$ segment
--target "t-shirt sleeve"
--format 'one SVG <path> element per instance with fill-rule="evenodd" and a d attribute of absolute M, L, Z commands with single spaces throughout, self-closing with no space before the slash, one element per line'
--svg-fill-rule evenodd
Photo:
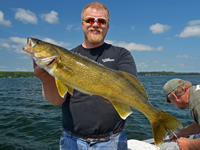
<path fill-rule="evenodd" d="M 117 64 L 117 70 L 118 70 L 122 71 L 127 72 L 133 75 L 137 78 L 138 78 L 137 68 L 136 67 L 135 62 L 133 57 L 129 51 L 123 48 L 121 48 L 118 59 Z"/>
<path fill-rule="evenodd" d="M 195 106 L 194 109 L 193 114 L 194 116 L 193 117 L 194 121 L 198 123 L 200 126 L 200 104 L 199 104 Z"/>

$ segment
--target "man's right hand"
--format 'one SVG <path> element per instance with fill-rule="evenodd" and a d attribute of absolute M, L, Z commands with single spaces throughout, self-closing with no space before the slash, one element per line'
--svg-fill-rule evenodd
<path fill-rule="evenodd" d="M 177 140 L 177 136 L 179 139 L 180 137 L 178 133 L 172 133 L 169 135 L 169 139 L 174 142 L 178 141 Z"/>
<path fill-rule="evenodd" d="M 42 68 L 41 68 L 36 64 L 34 60 L 33 61 L 34 75 L 40 79 L 42 84 L 43 90 L 43 94 L 44 98 L 55 106 L 58 106 L 65 102 L 66 96 L 63 98 L 60 96 L 57 90 L 57 89 L 54 77 L 50 75 L 47 71 Z"/>
<path fill-rule="evenodd" d="M 33 61 L 34 75 L 40 79 L 42 79 L 44 77 L 49 75 L 49 73 L 45 70 L 44 69 L 39 67 L 35 62 L 33 59 Z"/>

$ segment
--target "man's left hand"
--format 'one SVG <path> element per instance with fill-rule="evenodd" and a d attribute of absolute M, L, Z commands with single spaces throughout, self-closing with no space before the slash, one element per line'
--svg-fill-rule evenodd
<path fill-rule="evenodd" d="M 177 139 L 178 147 L 179 145 L 180 150 L 190 150 L 189 147 L 190 140 L 186 138 L 180 137 L 182 138 Z"/>

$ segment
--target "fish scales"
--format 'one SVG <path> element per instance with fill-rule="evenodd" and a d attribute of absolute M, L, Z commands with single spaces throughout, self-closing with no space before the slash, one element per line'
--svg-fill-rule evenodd
<path fill-rule="evenodd" d="M 127 87 L 132 87 L 130 86 L 126 86 L 126 88 L 122 88 L 125 86 L 122 86 L 122 82 L 127 85 L 131 83 L 125 78 L 121 78 L 124 77 L 116 71 L 108 69 L 100 65 L 93 63 L 86 59 L 82 59 L 82 58 L 78 56 L 70 57 L 64 59 L 63 60 L 62 55 L 65 55 L 65 50 L 63 50 L 62 54 L 61 52 L 61 62 L 64 63 L 68 64 L 69 68 L 72 68 L 73 71 L 68 74 L 66 74 L 63 76 L 61 76 L 59 70 L 57 69 L 53 69 L 52 74 L 53 75 L 59 78 L 64 82 L 66 82 L 63 80 L 68 80 L 71 82 L 65 84 L 71 85 L 75 87 L 80 87 L 84 88 L 85 91 L 82 92 L 86 92 L 89 94 L 93 94 L 103 96 L 105 96 L 105 98 L 109 98 L 109 95 L 114 95 L 111 93 L 116 93 L 115 99 L 121 95 L 126 98 L 125 92 L 122 91 L 128 91 Z M 130 93 L 133 93 L 131 89 L 130 88 Z M 75 62 L 77 63 L 75 65 L 74 61 Z M 57 66 L 59 67 L 59 63 Z M 106 94 L 107 96 L 104 95 Z"/>

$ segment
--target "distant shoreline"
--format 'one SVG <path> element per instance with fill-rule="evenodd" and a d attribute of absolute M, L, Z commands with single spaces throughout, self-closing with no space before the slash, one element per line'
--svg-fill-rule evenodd
<path fill-rule="evenodd" d="M 0 78 L 26 78 L 35 77 L 34 73 L 32 72 L 15 71 L 14 71 L 0 71 Z M 138 76 L 166 76 L 181 75 L 200 75 L 200 72 L 196 73 L 198 72 L 184 73 L 175 72 L 169 71 L 171 72 L 162 71 L 160 72 L 154 71 L 152 72 L 138 72 Z"/>

